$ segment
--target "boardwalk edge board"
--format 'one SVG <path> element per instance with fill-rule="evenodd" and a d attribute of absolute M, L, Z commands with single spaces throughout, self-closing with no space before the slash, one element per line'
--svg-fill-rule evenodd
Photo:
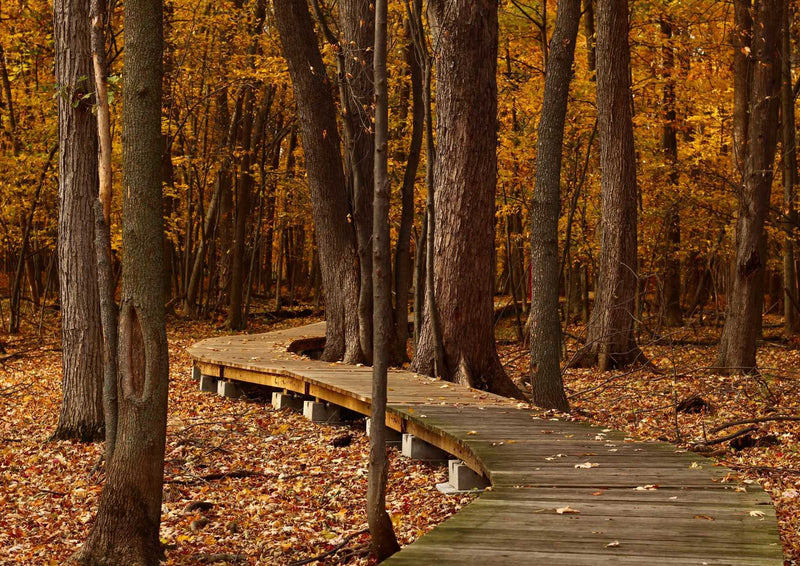
<path fill-rule="evenodd" d="M 390 370 L 386 425 L 399 433 L 411 434 L 459 459 L 493 485 L 475 501 L 385 562 L 389 564 L 561 564 L 570 565 L 633 564 L 784 565 L 776 515 L 769 496 L 756 483 L 742 483 L 738 474 L 703 457 L 686 453 L 667 443 L 634 441 L 618 431 L 583 423 L 552 419 L 537 409 L 489 393 L 400 370 Z M 260 385 L 325 401 L 368 416 L 371 396 L 371 368 L 301 358 L 299 354 L 324 347 L 324 322 L 265 334 L 216 337 L 204 340 L 187 349 L 194 362 L 193 375 Z"/>

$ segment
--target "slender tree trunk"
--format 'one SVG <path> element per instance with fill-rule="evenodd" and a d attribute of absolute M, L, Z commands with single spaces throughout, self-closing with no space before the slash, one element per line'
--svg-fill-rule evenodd
<path fill-rule="evenodd" d="M 91 46 L 96 96 L 97 129 L 99 144 L 98 162 L 99 194 L 94 207 L 95 247 L 103 339 L 103 401 L 105 421 L 106 461 L 110 462 L 115 451 L 118 413 L 118 358 L 118 309 L 115 299 L 115 282 L 112 269 L 112 253 L 110 236 L 112 189 L 112 147 L 110 117 L 106 79 L 105 32 L 107 21 L 107 6 L 105 0 L 91 0 Z"/>
<path fill-rule="evenodd" d="M 435 0 L 428 5 L 437 53 L 437 154 L 434 183 L 435 187 L 434 291 L 443 341 L 445 364 L 443 375 L 450 380 L 504 395 L 521 397 L 521 393 L 506 375 L 497 355 L 493 331 L 494 243 L 494 204 L 497 170 L 496 146 L 497 116 L 497 92 L 496 79 L 498 38 L 497 1 L 475 2 L 468 0 Z M 433 375 L 435 368 L 435 346 L 431 320 L 428 315 L 412 366 L 415 371 Z"/>
<path fill-rule="evenodd" d="M 790 7 L 790 0 L 785 0 L 782 4 L 783 32 L 781 53 L 782 69 L 781 113 L 783 165 L 783 196 L 784 212 L 786 219 L 784 228 L 786 232 L 783 236 L 783 280 L 784 334 L 789 337 L 798 330 L 800 319 L 796 313 L 797 291 L 797 277 L 795 267 L 795 260 L 793 227 L 797 222 L 797 213 L 794 206 L 795 188 L 797 181 L 797 156 L 795 115 L 792 76 L 792 59 L 791 28 L 793 12 Z"/>
<path fill-rule="evenodd" d="M 61 415 L 53 439 L 103 440 L 104 432 L 103 397 L 102 335 L 93 236 L 93 203 L 98 193 L 97 129 L 90 101 L 84 96 L 93 91 L 89 9 L 89 0 L 74 2 L 57 0 L 54 5 L 54 36 L 56 48 L 56 77 L 59 88 L 59 238 L 58 245 L 62 327 L 63 367 Z"/>
<path fill-rule="evenodd" d="M 23 273 L 23 269 L 28 251 L 34 218 L 41 192 L 47 178 L 46 177 L 59 146 L 54 146 L 50 152 L 41 173 L 34 195 L 25 225 L 14 278 L 11 284 L 11 298 L 9 310 L 10 311 L 9 324 L 9 334 L 14 334 L 19 332 L 19 328 L 21 315 L 20 302 L 22 286 Z"/>
<path fill-rule="evenodd" d="M 380 563 L 400 549 L 395 535 L 390 517 L 386 511 L 385 498 L 389 467 L 386 444 L 387 375 L 391 334 L 391 248 L 389 223 L 390 191 L 388 173 L 388 92 L 386 63 L 387 55 L 387 0 L 376 0 L 375 7 L 374 45 L 375 109 L 374 185 L 373 248 L 373 295 L 374 299 L 373 328 L 373 370 L 369 472 L 367 496 L 367 513 L 373 553 Z"/>
<path fill-rule="evenodd" d="M 721 369 L 737 373 L 753 371 L 756 367 L 756 342 L 760 332 L 762 312 L 762 284 L 766 262 L 764 240 L 764 223 L 768 213 L 769 199 L 773 177 L 773 162 L 777 143 L 781 72 L 778 57 L 781 45 L 781 0 L 761 0 L 755 8 L 752 44 L 750 52 L 752 78 L 750 94 L 747 140 L 758 140 L 758 143 L 747 143 L 744 152 L 744 170 L 736 233 L 737 248 L 735 268 L 732 275 L 733 280 L 727 298 L 726 315 L 716 362 Z"/>
<path fill-rule="evenodd" d="M 116 449 L 110 462 L 97 516 L 88 540 L 79 554 L 80 563 L 88 565 L 125 564 L 156 566 L 163 554 L 159 537 L 166 433 L 168 374 L 169 370 L 164 308 L 163 261 L 162 181 L 161 168 L 164 147 L 161 132 L 162 70 L 162 0 L 128 0 L 125 5 L 126 26 L 123 122 L 123 280 L 121 302 L 119 360 L 119 419 Z"/>
<path fill-rule="evenodd" d="M 358 304 L 359 282 L 359 266 L 355 238 L 347 217 L 350 213 L 345 188 L 345 181 L 339 149 L 340 145 L 330 81 L 324 71 L 325 67 L 318 49 L 311 18 L 305 0 L 274 0 L 275 23 L 280 35 L 293 84 L 305 157 L 326 302 L 326 343 L 323 359 L 330 361 L 343 358 L 348 364 L 361 360 L 358 312 L 351 306 Z"/>
<path fill-rule="evenodd" d="M 596 80 L 596 41 L 595 18 L 595 8 L 594 6 L 595 0 L 583 0 L 584 6 L 584 34 L 586 38 L 586 42 L 588 69 L 592 80 Z"/>
<path fill-rule="evenodd" d="M 529 322 L 530 332 L 532 401 L 540 407 L 569 411 L 569 406 L 564 389 L 560 369 L 561 324 L 559 317 L 559 270 L 558 233 L 562 148 L 575 47 L 581 12 L 581 0 L 561 0 L 558 6 L 547 69 L 541 119 L 539 124 L 536 181 L 531 207 L 531 250 L 532 290 Z"/>
<path fill-rule="evenodd" d="M 664 43 L 662 50 L 664 79 L 663 104 L 664 111 L 661 144 L 661 148 L 668 170 L 667 179 L 673 191 L 678 191 L 678 177 L 677 166 L 678 158 L 677 137 L 678 129 L 676 107 L 674 49 L 670 43 L 674 35 L 671 22 L 664 16 L 661 20 L 660 25 Z M 677 256 L 681 243 L 679 198 L 676 194 L 666 213 L 665 220 L 665 255 L 663 293 L 664 321 L 667 326 L 675 327 L 682 325 L 681 294 L 681 281 L 680 262 Z"/>
<path fill-rule="evenodd" d="M 422 69 L 416 55 L 413 39 L 409 37 L 409 43 L 406 49 L 406 59 L 409 69 L 411 82 L 412 108 L 411 140 L 408 153 L 401 192 L 402 204 L 400 225 L 395 256 L 395 296 L 394 319 L 396 327 L 394 332 L 395 340 L 393 359 L 401 361 L 407 360 L 409 286 L 412 278 L 411 270 L 410 243 L 414 217 L 414 188 L 422 150 L 425 112 L 422 97 L 423 84 Z M 408 35 L 412 34 L 410 21 L 406 20 Z"/>
<path fill-rule="evenodd" d="M 595 305 L 587 329 L 587 345 L 575 356 L 576 365 L 588 366 L 597 363 L 601 371 L 645 361 L 635 341 L 634 334 L 635 307 L 638 281 L 637 268 L 637 192 L 630 88 L 628 30 L 628 0 L 598 0 L 597 7 L 597 88 L 598 118 L 601 151 L 602 237 Z"/>

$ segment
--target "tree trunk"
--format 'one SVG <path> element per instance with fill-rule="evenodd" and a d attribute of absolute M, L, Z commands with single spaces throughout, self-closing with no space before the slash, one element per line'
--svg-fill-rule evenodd
<path fill-rule="evenodd" d="M 386 430 L 387 378 L 391 333 L 391 248 L 389 219 L 390 195 L 388 172 L 388 92 L 386 63 L 387 55 L 387 0 L 375 0 L 374 56 L 375 98 L 374 177 L 373 255 L 373 294 L 374 302 L 373 325 L 373 370 L 369 469 L 367 499 L 367 513 L 373 553 L 380 563 L 400 549 L 395 535 L 390 517 L 386 511 L 385 498 L 389 467 L 386 443 Z"/>
<path fill-rule="evenodd" d="M 629 72 L 630 56 L 628 41 L 628 0 L 598 0 L 597 7 L 597 102 L 601 152 L 600 156 L 602 205 L 601 211 L 602 225 L 601 247 L 595 305 L 587 329 L 587 343 L 575 357 L 576 365 L 589 366 L 597 363 L 601 371 L 644 361 L 634 337 L 635 306 L 638 280 L 637 271 L 637 211 L 636 158 L 634 148 Z"/>
<path fill-rule="evenodd" d="M 60 88 L 58 99 L 59 115 L 59 231 L 58 247 L 62 326 L 63 368 L 62 388 L 63 396 L 58 426 L 53 435 L 53 439 L 102 440 L 104 435 L 102 337 L 94 243 L 93 203 L 98 193 L 97 129 L 90 101 L 83 96 L 93 91 L 90 37 L 89 0 L 70 2 L 65 0 L 56 0 L 54 7 L 54 36 L 56 48 L 56 78 Z"/>
<path fill-rule="evenodd" d="M 280 35 L 293 84 L 305 157 L 326 302 L 326 342 L 323 359 L 331 361 L 343 358 L 345 362 L 352 363 L 361 360 L 358 312 L 352 306 L 358 304 L 359 282 L 359 266 L 355 238 L 352 227 L 348 221 L 349 210 L 341 159 L 339 151 L 340 144 L 330 83 L 318 48 L 311 18 L 305 0 L 274 0 L 275 23 Z"/>
<path fill-rule="evenodd" d="M 408 37 L 409 44 L 406 49 L 406 61 L 409 67 L 412 99 L 412 114 L 411 137 L 401 191 L 402 207 L 395 259 L 395 295 L 394 318 L 396 328 L 394 334 L 395 345 L 393 358 L 401 362 L 407 360 L 409 287 L 412 279 L 411 269 L 410 244 L 414 218 L 414 189 L 422 149 L 425 112 L 422 97 L 423 84 L 422 70 L 416 55 L 412 38 Z M 407 20 L 406 25 L 408 35 L 412 34 L 411 23 Z"/>
<path fill-rule="evenodd" d="M 353 214 L 360 268 L 360 285 L 358 309 L 361 348 L 366 362 L 372 362 L 372 324 L 373 298 L 372 249 L 374 136 L 372 132 L 371 109 L 374 95 L 373 78 L 374 8 L 372 0 L 340 0 L 339 5 L 339 21 L 343 39 L 342 46 L 344 57 L 345 83 L 345 100 L 339 101 L 346 110 L 343 120 L 349 121 L 350 139 L 346 139 L 348 155 L 352 177 L 353 199 Z"/>
<path fill-rule="evenodd" d="M 123 279 L 121 303 L 119 357 L 119 417 L 116 450 L 110 461 L 96 519 L 88 539 L 78 556 L 80 563 L 88 565 L 124 564 L 156 566 L 163 554 L 159 534 L 162 496 L 169 368 L 164 309 L 162 191 L 161 161 L 164 148 L 161 132 L 162 68 L 162 0 L 128 0 L 125 5 L 126 29 L 123 116 Z"/>
<path fill-rule="evenodd" d="M 546 73 L 541 119 L 539 125 L 536 179 L 531 208 L 531 305 L 529 321 L 530 333 L 532 401 L 540 407 L 569 411 L 569 406 L 564 389 L 560 368 L 561 325 L 559 317 L 559 268 L 558 235 L 562 149 L 575 46 L 581 13 L 581 0 L 561 0 L 558 8 Z"/>
<path fill-rule="evenodd" d="M 496 144 L 497 120 L 497 94 L 496 77 L 498 37 L 496 0 L 477 2 L 469 0 L 434 0 L 429 5 L 437 52 L 437 154 L 435 174 L 435 242 L 434 289 L 442 337 L 447 379 L 497 393 L 520 398 L 521 394 L 506 375 L 497 355 L 493 331 L 494 241 L 494 202 L 497 172 Z M 429 315 L 424 326 L 412 368 L 420 373 L 433 374 L 435 354 L 434 334 Z"/>
<path fill-rule="evenodd" d="M 797 181 L 797 157 L 795 116 L 792 74 L 791 26 L 793 13 L 790 7 L 790 0 L 785 0 L 782 4 L 783 32 L 781 56 L 782 64 L 781 121 L 782 127 L 784 210 L 785 217 L 783 241 L 783 257 L 784 333 L 788 338 L 799 329 L 800 318 L 797 314 L 795 304 L 797 300 L 797 277 L 795 269 L 794 237 L 792 233 L 793 227 L 797 222 L 797 214 L 794 206 L 795 188 Z"/>
<path fill-rule="evenodd" d="M 726 315 L 716 362 L 721 369 L 737 373 L 753 371 L 756 367 L 756 343 L 761 329 L 763 279 L 766 263 L 763 228 L 768 211 L 773 174 L 773 162 L 777 143 L 781 72 L 778 56 L 781 45 L 781 0 L 763 0 L 758 3 L 753 21 L 753 34 L 751 50 L 752 64 L 748 66 L 751 70 L 749 113 L 746 139 L 757 143 L 746 143 L 744 151 L 744 169 L 736 234 L 737 249 L 735 267 L 732 274 L 733 279 L 727 299 Z"/>
<path fill-rule="evenodd" d="M 661 20 L 660 25 L 664 43 L 662 50 L 664 79 L 663 104 L 664 111 L 661 144 L 661 148 L 667 168 L 667 179 L 672 190 L 678 192 L 678 178 L 677 165 L 678 159 L 677 136 L 678 129 L 676 107 L 674 50 L 670 42 L 673 36 L 672 23 L 664 16 Z M 676 194 L 665 215 L 665 260 L 664 265 L 663 302 L 664 322 L 667 326 L 674 327 L 682 325 L 681 294 L 681 281 L 680 262 L 677 256 L 681 243 L 679 198 Z"/>

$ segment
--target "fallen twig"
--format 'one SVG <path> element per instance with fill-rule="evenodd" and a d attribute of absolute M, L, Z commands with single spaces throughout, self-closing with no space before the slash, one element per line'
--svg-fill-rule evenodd
<path fill-rule="evenodd" d="M 344 540 L 339 545 L 328 551 L 319 555 L 298 561 L 290 562 L 288 566 L 302 566 L 334 555 L 344 548 L 353 538 L 369 532 L 368 527 L 359 531 L 352 533 L 344 538 Z"/>
<path fill-rule="evenodd" d="M 691 444 L 694 446 L 708 446 L 723 443 L 734 439 L 754 431 L 758 429 L 758 427 L 751 425 L 731 434 L 727 435 L 714 439 L 710 439 L 695 443 Z"/>
<path fill-rule="evenodd" d="M 768 416 L 747 419 L 742 419 L 725 423 L 714 428 L 709 431 L 712 434 L 719 432 L 724 429 L 739 425 L 748 424 L 752 424 L 768 422 L 793 421 L 800 421 L 800 416 L 778 415 Z"/>

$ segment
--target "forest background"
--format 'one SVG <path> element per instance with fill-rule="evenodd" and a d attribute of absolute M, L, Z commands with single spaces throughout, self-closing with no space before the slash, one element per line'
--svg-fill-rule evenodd
<path fill-rule="evenodd" d="M 263 2 L 201 2 L 167 2 L 164 19 L 166 48 L 162 132 L 167 148 L 163 168 L 167 308 L 175 315 L 209 319 L 234 330 L 245 329 L 256 311 L 274 313 L 303 299 L 321 306 L 324 296 L 294 94 L 273 13 Z M 730 269 L 736 255 L 736 226 L 742 195 L 742 164 L 735 154 L 735 58 L 750 51 L 738 36 L 733 3 L 705 1 L 634 2 L 630 10 L 631 92 L 636 153 L 638 260 L 634 328 L 638 343 L 650 346 L 649 357 L 658 345 L 706 339 L 704 324 L 715 338 L 736 275 Z M 55 161 L 58 127 L 55 101 L 66 95 L 53 79 L 54 49 L 51 5 L 35 1 L 3 4 L 0 14 L 0 295 L 0 321 L 5 332 L 33 334 L 58 311 L 58 198 Z M 523 342 L 529 295 L 531 208 L 544 80 L 557 3 L 533 3 L 501 2 L 498 64 L 498 177 L 495 207 L 495 292 L 507 297 L 513 336 Z M 559 219 L 559 286 L 563 323 L 578 336 L 589 318 L 599 274 L 601 183 L 595 72 L 594 5 L 588 0 L 583 5 L 564 137 Z M 774 183 L 769 198 L 759 300 L 770 324 L 780 324 L 779 337 L 791 346 L 798 312 L 794 249 L 794 173 L 784 173 L 784 192 Z M 390 5 L 389 96 L 391 116 L 389 141 L 393 242 L 400 241 L 402 189 L 412 144 L 414 52 L 404 4 Z M 107 52 L 114 170 L 121 169 L 120 76 L 124 59 L 121 4 L 111 3 Z M 413 178 L 413 218 L 408 261 L 422 281 L 426 152 L 422 147 L 420 166 Z M 116 176 L 110 212 L 114 280 L 121 274 L 121 178 Z M 335 76 L 339 48 L 320 31 L 317 38 L 330 76 Z M 317 6 L 316 20 L 325 20 L 339 36 L 335 6 Z M 774 163 L 774 171 L 785 171 L 788 144 L 784 141 Z M 655 362 L 676 368 L 682 358 L 672 351 Z M 790 61 L 794 61 L 796 25 L 790 24 Z M 792 107 L 798 94 L 789 64 Z"/>

